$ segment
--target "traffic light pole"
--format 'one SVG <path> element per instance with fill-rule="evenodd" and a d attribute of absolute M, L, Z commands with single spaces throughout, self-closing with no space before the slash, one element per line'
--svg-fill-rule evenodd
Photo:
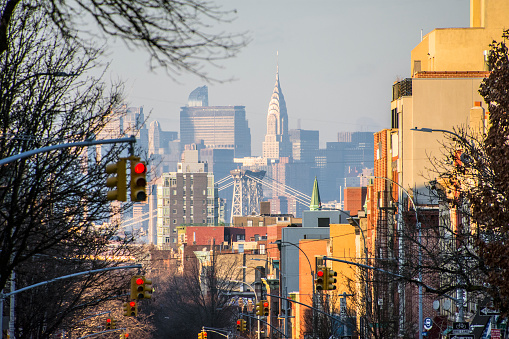
<path fill-rule="evenodd" d="M 220 332 L 218 331 L 222 329 L 219 329 L 208 327 L 203 326 L 202 329 L 202 331 L 207 331 L 215 333 L 223 336 L 227 338 L 228 339 L 229 337 L 229 331 L 224 331 L 228 333 L 226 334 Z"/>
<path fill-rule="evenodd" d="M 328 313 L 325 312 L 319 309 L 300 302 L 296 301 L 292 299 L 279 296 L 275 295 L 267 294 L 267 296 L 275 297 L 281 299 L 301 305 L 307 307 L 320 313 L 328 317 L 334 321 L 341 323 L 339 324 L 343 324 L 347 325 L 345 322 L 341 320 L 336 318 Z"/>
<path fill-rule="evenodd" d="M 73 147 L 88 146 L 103 144 L 128 143 L 135 143 L 137 139 L 133 136 L 129 137 L 116 139 L 88 140 L 80 142 L 61 144 L 43 147 L 38 149 L 33 150 L 20 153 L 19 154 L 2 159 L 0 159 L 0 166 L 17 160 L 27 158 L 31 156 L 36 154 L 43 153 L 55 150 Z"/>
<path fill-rule="evenodd" d="M 78 338 L 79 339 L 81 339 L 89 337 L 98 335 L 104 333 L 114 332 L 120 330 L 127 330 L 127 328 L 117 328 L 119 329 L 115 329 L 107 330 L 103 331 L 94 333 Z"/>
<path fill-rule="evenodd" d="M 282 335 L 286 338 L 288 338 L 288 335 L 284 333 L 274 326 L 265 321 L 261 319 L 257 319 L 260 321 L 271 327 L 272 329 L 276 331 Z M 240 315 L 244 315 L 249 317 L 252 318 L 256 318 L 251 315 L 244 313 L 240 313 Z"/>
<path fill-rule="evenodd" d="M 134 264 L 136 265 L 113 267 L 109 267 L 101 269 L 85 271 L 59 277 L 45 281 L 32 285 L 7 293 L 0 292 L 0 319 L 3 319 L 3 310 L 4 302 L 5 298 L 30 289 L 41 286 L 58 281 L 78 276 L 92 274 L 106 271 L 122 269 L 142 268 L 142 264 Z M 3 333 L 3 323 L 4 322 L 0 321 L 0 333 Z"/>
<path fill-rule="evenodd" d="M 255 288 L 250 284 L 246 282 L 237 280 L 230 280 L 230 281 L 238 283 L 240 283 L 244 284 L 248 286 L 255 292 Z M 257 316 L 258 322 L 257 321 L 258 327 L 258 339 L 260 339 L 260 316 Z M 258 303 L 258 296 L 254 292 L 256 303 Z"/>

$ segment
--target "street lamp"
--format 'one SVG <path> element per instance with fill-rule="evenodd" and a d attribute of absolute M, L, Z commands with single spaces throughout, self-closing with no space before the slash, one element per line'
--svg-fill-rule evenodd
<path fill-rule="evenodd" d="M 236 280 L 231 280 L 229 281 L 234 282 L 244 284 L 248 286 L 254 291 L 255 291 L 255 289 L 252 284 L 247 283 L 247 282 Z M 258 322 L 257 320 L 258 326 L 258 339 L 260 339 L 260 321 L 259 316 L 257 316 Z M 258 302 L 258 297 L 256 293 L 254 293 L 255 297 L 255 300 L 257 304 Z"/>
<path fill-rule="evenodd" d="M 349 216 L 347 220 L 351 226 L 357 227 L 360 231 L 361 235 L 363 239 L 366 265 L 369 265 L 368 251 L 367 246 L 366 239 L 363 230 L 358 221 L 359 220 L 358 216 L 357 218 Z M 364 320 L 368 321 L 368 314 L 371 309 L 369 301 L 369 285 L 368 287 L 369 273 L 367 269 L 366 268 L 365 279 L 365 299 L 366 315 L 366 319 Z M 344 210 L 338 210 L 343 213 L 347 214 Z"/>
<path fill-rule="evenodd" d="M 472 144 L 469 144 L 469 143 L 464 136 L 461 136 L 456 133 L 452 131 L 442 129 L 424 128 L 419 128 L 415 127 L 409 130 L 429 133 L 434 132 L 439 132 L 449 134 L 454 136 L 470 146 L 472 151 L 474 149 Z M 463 300 L 459 301 L 462 297 L 463 292 L 461 289 L 457 289 L 457 298 L 449 298 L 456 301 L 459 309 L 458 314 L 459 321 L 462 322 L 464 321 L 464 319 Z"/>
<path fill-rule="evenodd" d="M 311 286 L 312 290 L 312 299 L 313 307 L 315 304 L 315 296 L 314 275 L 314 271 L 313 271 L 311 263 L 308 256 L 307 255 L 299 246 L 293 243 L 285 241 L 277 240 L 274 242 L 269 243 L 272 244 L 278 244 L 276 245 L 280 246 L 283 244 L 288 244 L 293 246 L 303 253 L 307 260 L 309 265 L 310 269 L 311 278 L 312 282 Z M 285 331 L 285 335 L 288 335 L 288 301 L 284 299 L 283 298 L 285 310 L 285 327 L 284 325 Z M 285 298 L 289 298 L 286 290 L 286 284 L 287 282 L 285 277 L 284 284 L 284 293 L 283 293 Z M 314 318 L 314 311 L 313 313 L 313 320 Z M 286 266 L 284 270 L 287 270 Z M 314 331 L 314 327 L 313 325 L 313 329 Z"/>

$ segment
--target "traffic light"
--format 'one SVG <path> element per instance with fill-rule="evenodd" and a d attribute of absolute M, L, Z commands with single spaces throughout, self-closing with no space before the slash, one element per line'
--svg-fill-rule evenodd
<path fill-rule="evenodd" d="M 116 329 L 116 321 L 115 319 L 111 319 L 111 329 Z"/>
<path fill-rule="evenodd" d="M 126 159 L 120 159 L 117 163 L 113 164 L 106 165 L 106 174 L 116 174 L 116 176 L 107 177 L 106 186 L 110 188 L 117 188 L 107 192 L 107 199 L 109 200 L 126 201 L 126 193 L 127 189 L 126 176 Z"/>
<path fill-rule="evenodd" d="M 112 326 L 112 322 L 111 318 L 107 318 L 105 321 L 105 325 L 107 330 L 112 329 L 111 324 Z"/>
<path fill-rule="evenodd" d="M 256 302 L 256 315 L 260 316 L 263 315 L 263 310 L 262 301 L 258 301 L 260 302 Z"/>
<path fill-rule="evenodd" d="M 124 339 L 129 337 L 129 333 L 124 333 L 120 334 L 120 339 Z"/>
<path fill-rule="evenodd" d="M 242 319 L 238 319 L 236 323 L 237 325 L 237 331 L 240 331 L 238 332 L 242 331 Z"/>
<path fill-rule="evenodd" d="M 264 316 L 268 316 L 269 314 L 269 302 L 267 300 L 263 300 L 262 302 L 263 310 L 263 314 Z"/>
<path fill-rule="evenodd" d="M 246 331 L 246 320 L 242 319 L 241 320 L 241 330 L 242 332 Z"/>
<path fill-rule="evenodd" d="M 317 269 L 315 283 L 315 289 L 316 291 L 320 291 L 325 289 L 324 282 L 325 284 L 325 280 L 326 270 L 324 266 L 317 266 Z"/>
<path fill-rule="evenodd" d="M 133 276 L 131 279 L 131 299 L 135 300 L 138 299 L 150 299 L 152 296 L 152 281 L 148 279 L 145 278 L 145 276 L 140 276 L 136 275 L 138 276 Z"/>
<path fill-rule="evenodd" d="M 207 339 L 207 332 L 203 331 L 202 334 L 202 339 Z"/>
<path fill-rule="evenodd" d="M 326 286 L 325 290 L 334 290 L 336 289 L 336 285 L 335 284 L 337 281 L 336 277 L 338 273 L 329 268 L 326 268 L 326 280 L 325 278 Z"/>
<path fill-rule="evenodd" d="M 198 332 L 198 339 L 203 339 L 203 335 L 201 331 L 199 334 Z"/>
<path fill-rule="evenodd" d="M 138 310 L 137 304 L 135 301 L 131 301 L 123 304 L 124 306 L 124 316 L 137 316 Z"/>
<path fill-rule="evenodd" d="M 136 202 L 145 201 L 147 196 L 146 191 L 146 178 L 147 168 L 145 162 L 141 161 L 139 157 L 131 156 L 130 158 L 131 176 L 130 186 L 131 190 L 131 201 Z"/>

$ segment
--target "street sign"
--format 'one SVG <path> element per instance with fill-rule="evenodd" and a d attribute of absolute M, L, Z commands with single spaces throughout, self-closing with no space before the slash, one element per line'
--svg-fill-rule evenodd
<path fill-rule="evenodd" d="M 429 330 L 432 328 L 432 319 L 428 317 L 424 319 L 424 329 Z"/>
<path fill-rule="evenodd" d="M 491 309 L 487 307 L 483 307 L 485 308 L 480 309 L 479 313 L 481 314 L 479 315 L 487 316 L 496 315 L 500 314 L 500 311 Z"/>
<path fill-rule="evenodd" d="M 499 329 L 491 329 L 491 339 L 500 339 L 501 337 L 501 330 Z"/>
<path fill-rule="evenodd" d="M 475 338 L 474 335 L 460 335 L 452 334 L 451 336 L 450 334 L 450 339 L 473 339 Z"/>
<path fill-rule="evenodd" d="M 469 334 L 470 332 L 470 327 L 468 322 L 454 322 L 453 325 L 452 335 L 463 334 Z"/>

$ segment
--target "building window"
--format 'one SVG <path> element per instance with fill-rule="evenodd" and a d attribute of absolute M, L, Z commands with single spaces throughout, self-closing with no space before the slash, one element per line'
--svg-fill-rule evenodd
<path fill-rule="evenodd" d="M 393 109 L 392 108 L 391 115 L 391 128 L 399 128 L 399 118 L 397 108 Z"/>
<path fill-rule="evenodd" d="M 253 224 L 253 221 L 252 220 L 248 220 L 247 222 L 247 226 L 251 226 L 252 228 Z"/>
<path fill-rule="evenodd" d="M 330 218 L 318 218 L 318 227 L 329 227 L 330 225 Z"/>

